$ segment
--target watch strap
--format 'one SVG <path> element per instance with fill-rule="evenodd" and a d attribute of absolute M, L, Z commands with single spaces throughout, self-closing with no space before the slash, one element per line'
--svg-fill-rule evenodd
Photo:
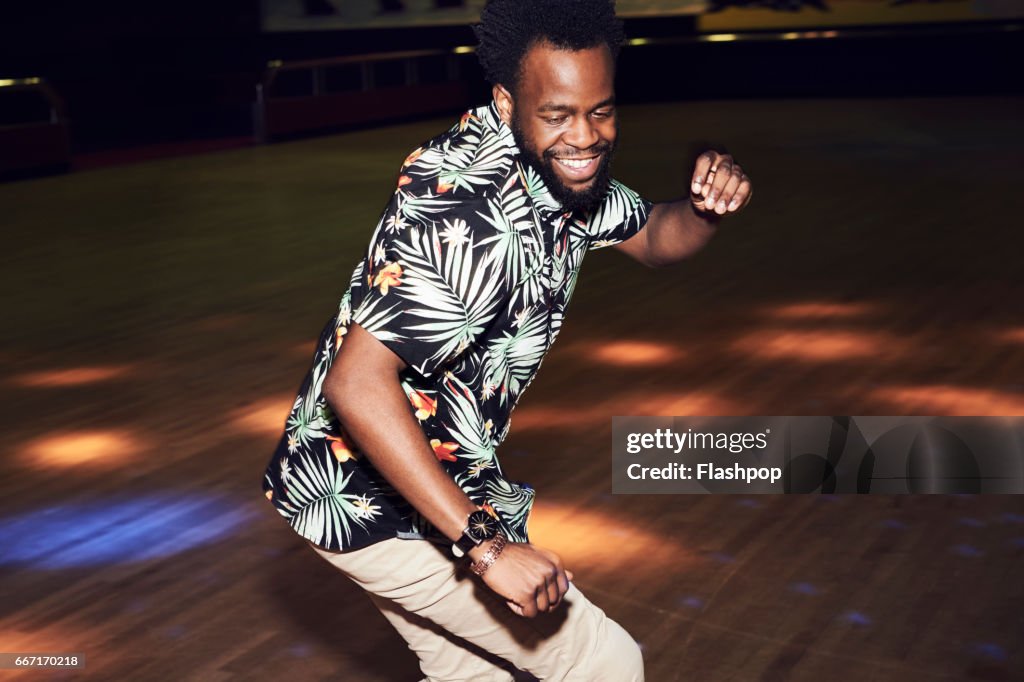
<path fill-rule="evenodd" d="M 507 543 L 507 539 L 503 533 L 499 532 L 495 536 L 491 545 L 483 556 L 478 561 L 471 563 L 470 570 L 478 576 L 482 576 L 494 563 L 498 558 L 504 549 Z"/>

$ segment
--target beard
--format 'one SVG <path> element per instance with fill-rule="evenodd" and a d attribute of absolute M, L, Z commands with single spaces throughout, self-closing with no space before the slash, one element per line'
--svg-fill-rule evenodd
<path fill-rule="evenodd" d="M 513 113 L 511 129 L 514 139 L 521 153 L 523 160 L 536 171 L 555 200 L 568 212 L 592 213 L 600 206 L 607 194 L 611 181 L 610 165 L 616 144 L 606 141 L 602 141 L 584 151 L 589 154 L 601 154 L 600 166 L 589 186 L 582 190 L 575 190 L 566 185 L 559 176 L 554 167 L 556 154 L 551 148 L 539 154 L 528 143 L 517 116 Z"/>

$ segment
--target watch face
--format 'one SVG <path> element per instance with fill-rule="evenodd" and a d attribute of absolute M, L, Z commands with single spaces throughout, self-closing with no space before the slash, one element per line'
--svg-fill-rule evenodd
<path fill-rule="evenodd" d="M 497 533 L 499 529 L 498 521 L 487 512 L 482 510 L 478 510 L 470 514 L 468 518 L 468 524 L 465 533 L 471 536 L 475 541 L 480 542 L 493 538 Z"/>

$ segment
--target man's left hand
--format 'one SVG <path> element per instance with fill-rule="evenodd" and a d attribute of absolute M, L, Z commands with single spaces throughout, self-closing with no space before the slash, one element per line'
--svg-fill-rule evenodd
<path fill-rule="evenodd" d="M 690 199 L 695 209 L 706 214 L 724 215 L 737 212 L 748 204 L 752 196 L 752 185 L 750 179 L 730 155 L 708 150 L 698 157 L 691 181 Z"/>

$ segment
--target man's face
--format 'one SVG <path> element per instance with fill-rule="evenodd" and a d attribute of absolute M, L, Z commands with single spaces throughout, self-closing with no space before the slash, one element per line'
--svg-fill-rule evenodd
<path fill-rule="evenodd" d="M 521 78 L 514 98 L 507 104 L 509 123 L 524 159 L 536 169 L 550 191 L 566 210 L 590 212 L 598 207 L 606 194 L 610 183 L 610 164 L 617 135 L 617 123 L 614 96 L 614 64 L 611 52 L 606 45 L 579 51 L 562 50 L 543 43 L 531 48 L 524 59 Z"/>

